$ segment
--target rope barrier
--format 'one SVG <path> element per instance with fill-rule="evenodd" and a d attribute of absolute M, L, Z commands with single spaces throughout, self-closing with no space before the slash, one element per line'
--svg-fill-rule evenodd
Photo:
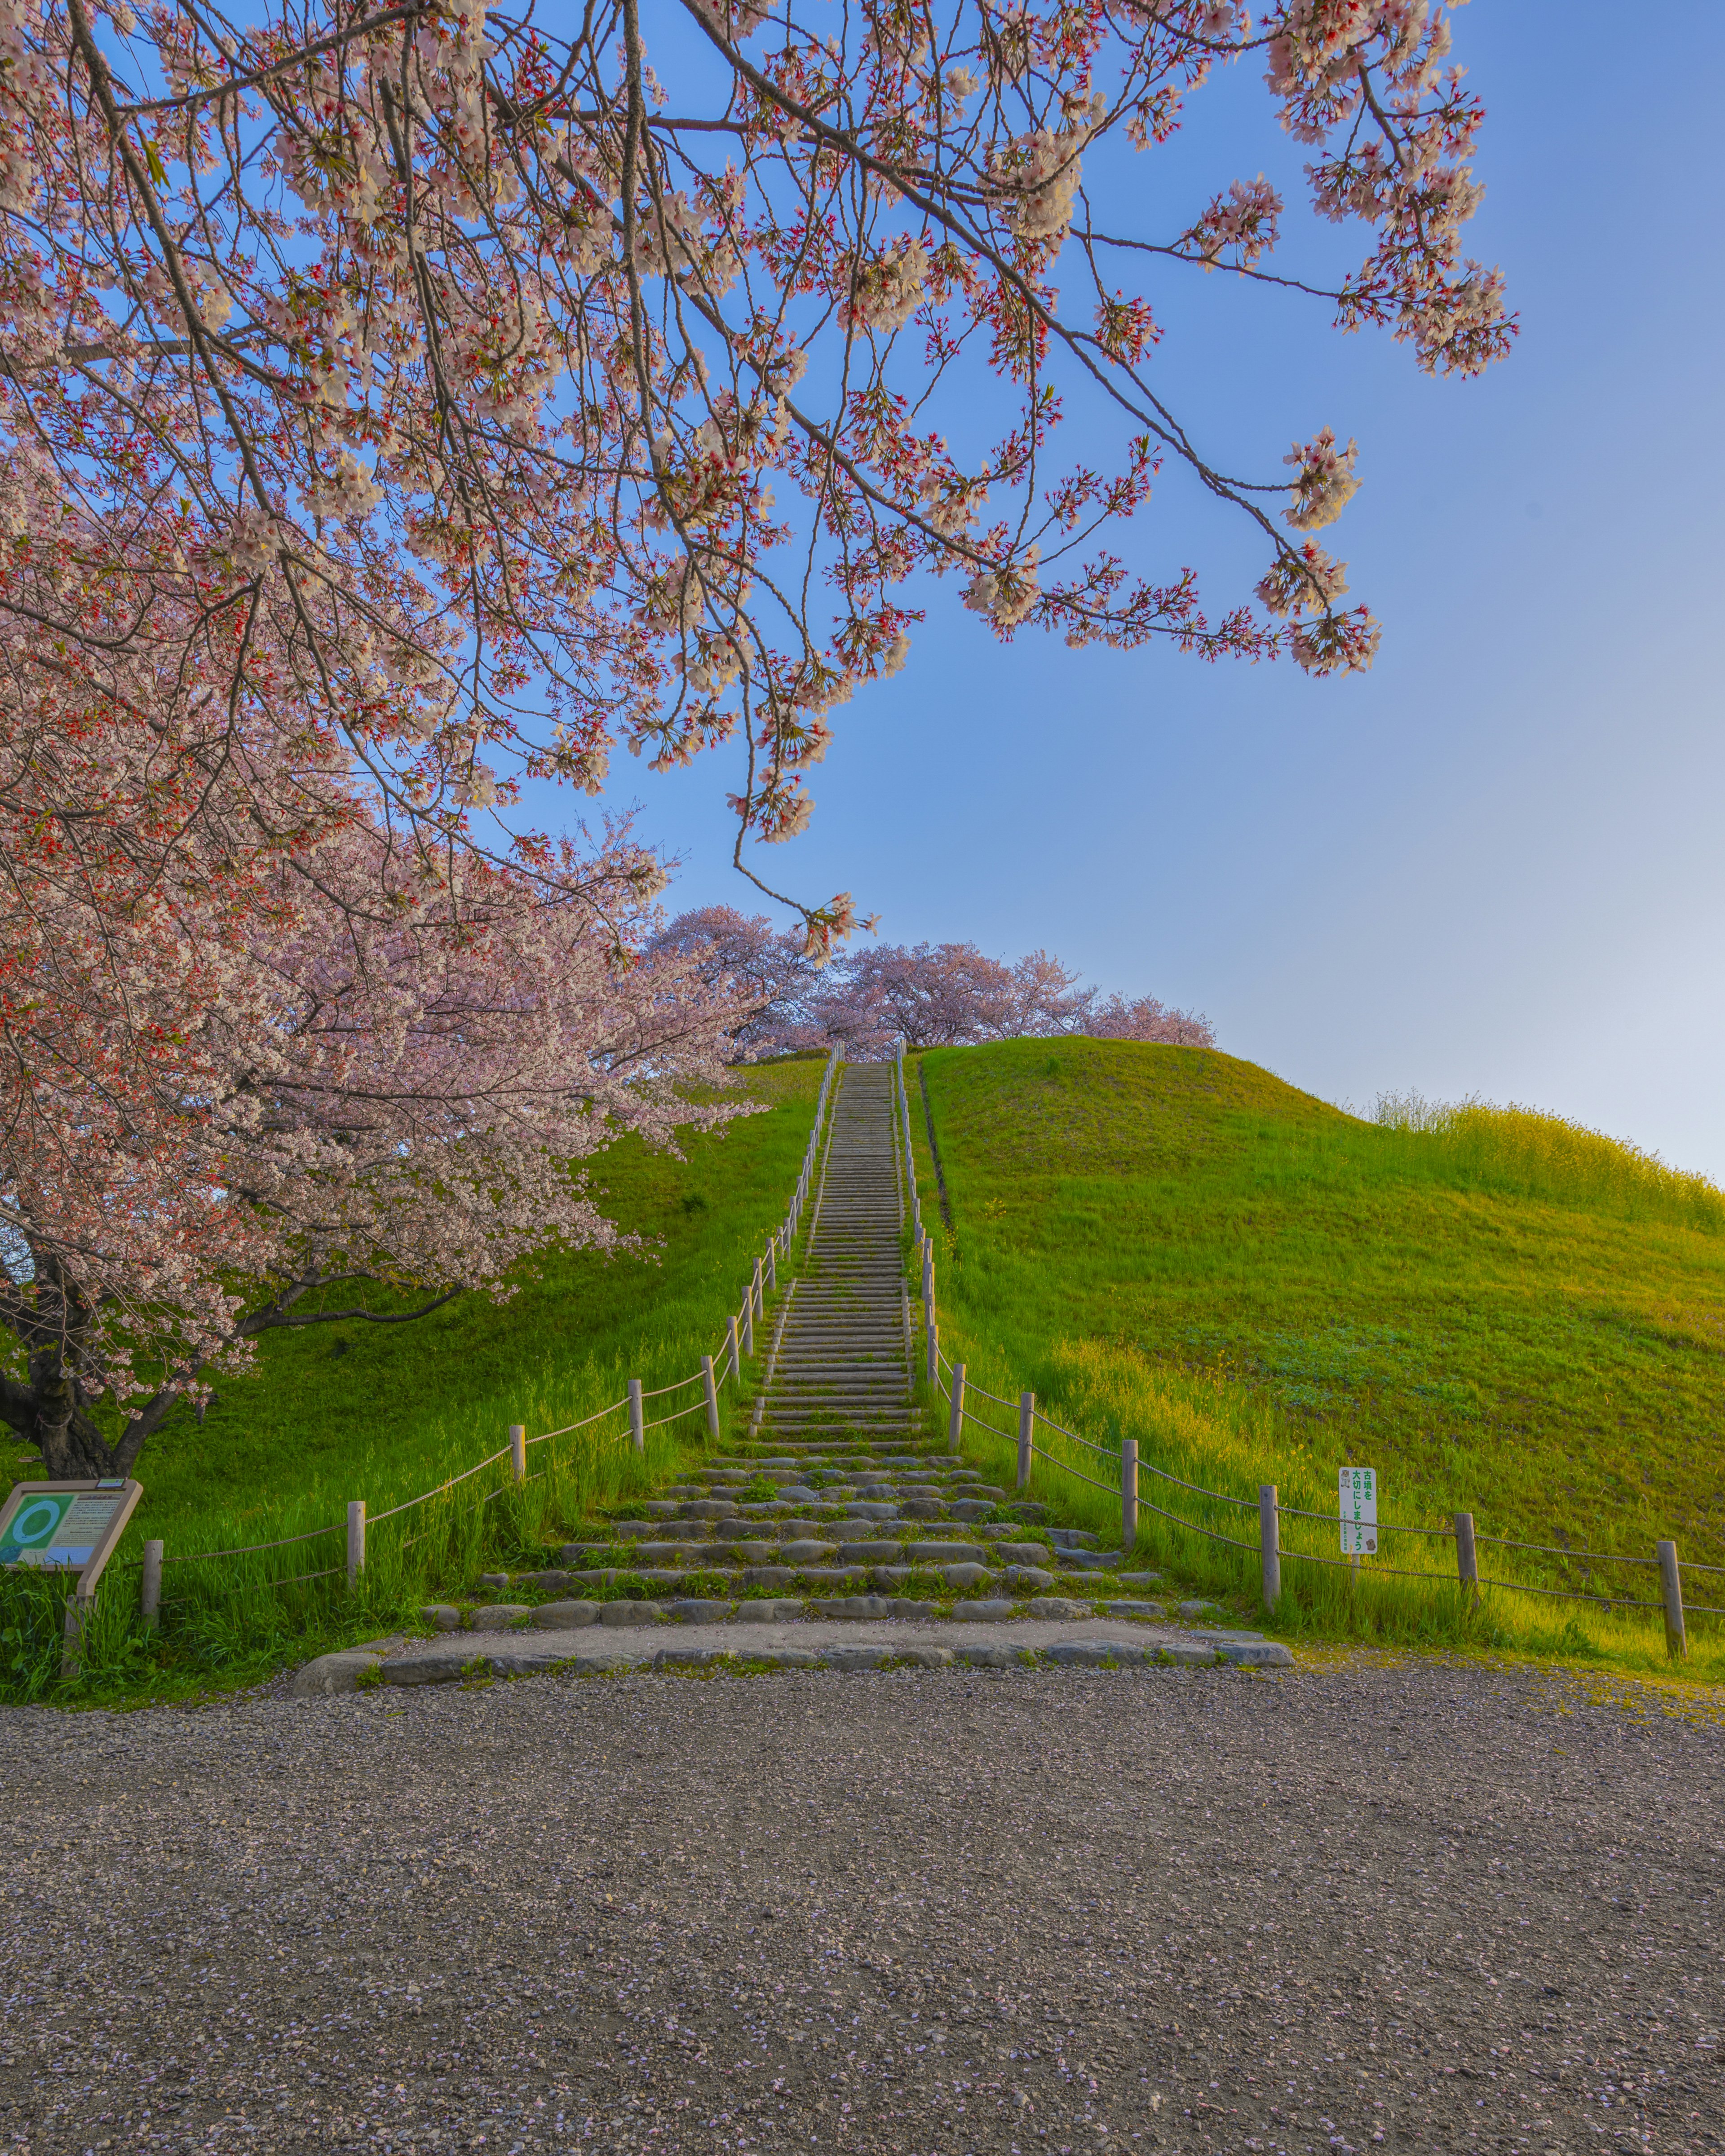
<path fill-rule="evenodd" d="M 528 1438 L 526 1442 L 530 1446 L 570 1434 L 589 1426 L 606 1415 L 625 1409 L 629 1403 L 626 1398 L 610 1404 L 575 1424 Z"/>
<path fill-rule="evenodd" d="M 1087 1476 L 1033 1443 L 1030 1448 L 1032 1452 L 1075 1478 L 1101 1490 L 1111 1496 L 1117 1494 L 1117 1486 L 1101 1483 Z"/>
<path fill-rule="evenodd" d="M 444 1494 L 454 1486 L 508 1456 L 510 1448 L 506 1447 L 457 1475 L 451 1476 L 436 1488 L 368 1518 L 368 1526 L 374 1525 Z"/>
<path fill-rule="evenodd" d="M 1070 1440 L 1109 1456 L 1118 1457 L 1117 1451 L 1113 1451 L 1060 1425 L 1041 1413 L 1040 1409 L 1032 1407 L 1033 1421 L 1041 1421 L 1046 1428 L 1055 1431 Z"/>
<path fill-rule="evenodd" d="M 171 1557 L 164 1553 L 163 1563 L 189 1563 L 244 1554 L 258 1553 L 272 1549 L 293 1546 L 330 1534 L 346 1533 L 345 1523 L 321 1528 L 258 1545 L 243 1546 L 220 1551 L 177 1554 Z"/>
<path fill-rule="evenodd" d="M 691 1376 L 658 1388 L 644 1390 L 642 1396 L 643 1399 L 658 1397 L 700 1382 L 702 1373 L 697 1371 Z"/>
<path fill-rule="evenodd" d="M 1477 1534 L 1475 1540 L 1499 1546 L 1548 1553 L 1576 1560 L 1593 1560 L 1657 1567 L 1658 1559 L 1625 1555 L 1621 1557 L 1587 1551 L 1569 1551 L 1553 1547 L 1522 1543 L 1491 1535 Z M 1696 1569 L 1712 1569 L 1696 1566 Z"/>
<path fill-rule="evenodd" d="M 644 1431 L 661 1427 L 704 1409 L 706 1403 L 702 1400 L 692 1403 L 682 1409 L 675 1410 L 664 1417 L 644 1423 Z"/>
<path fill-rule="evenodd" d="M 1657 1610 L 1664 1607 L 1661 1603 L 1637 1599 L 1591 1595 L 1578 1590 L 1547 1589 L 1527 1584 L 1482 1578 L 1478 1582 L 1481 1588 L 1491 1587 L 1508 1592 L 1531 1594 L 1552 1599 L 1574 1599 L 1610 1607 L 1627 1607 Z"/>

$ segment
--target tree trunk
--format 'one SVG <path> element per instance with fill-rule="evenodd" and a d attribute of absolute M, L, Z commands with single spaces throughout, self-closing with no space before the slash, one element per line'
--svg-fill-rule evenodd
<path fill-rule="evenodd" d="M 75 1406 L 71 1383 L 61 1373 L 57 1381 L 36 1387 L 37 1410 L 34 1430 L 23 1434 L 39 1446 L 46 1479 L 57 1481 L 106 1478 L 126 1471 L 115 1449 L 109 1445 L 95 1423 Z"/>

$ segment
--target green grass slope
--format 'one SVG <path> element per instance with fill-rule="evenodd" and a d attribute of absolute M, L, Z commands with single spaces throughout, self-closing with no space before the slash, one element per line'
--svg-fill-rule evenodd
<path fill-rule="evenodd" d="M 470 1582 L 480 1564 L 531 1554 L 602 1503 L 651 1487 L 707 1441 L 702 1413 L 649 1432 L 643 1458 L 620 1440 L 621 1419 L 530 1450 L 530 1484 L 510 1490 L 496 1469 L 370 1534 L 363 1592 L 349 1597 L 340 1581 L 295 1588 L 293 1575 L 341 1564 L 343 1542 L 333 1535 L 259 1557 L 205 1563 L 187 1560 L 344 1522 L 349 1499 L 365 1498 L 372 1519 L 502 1449 L 514 1421 L 533 1435 L 576 1423 L 623 1394 L 632 1375 L 651 1389 L 687 1378 L 720 1344 L 755 1261 L 788 1204 L 812 1122 L 822 1063 L 801 1058 L 753 1068 L 742 1083 L 760 1111 L 683 1142 L 681 1159 L 625 1138 L 593 1163 L 593 1185 L 606 1213 L 640 1244 L 634 1253 L 551 1252 L 527 1269 L 507 1302 L 465 1294 L 427 1318 L 398 1327 L 353 1322 L 264 1336 L 253 1370 L 221 1378 L 201 1425 L 188 1409 L 149 1442 L 135 1469 L 145 1495 L 103 1585 L 83 1691 L 115 1697 L 259 1673 L 283 1659 L 385 1629 L 448 1584 Z M 59 1667 L 59 1584 L 0 1574 L 0 1697 L 39 1697 Z M 162 1538 L 168 1558 L 161 1635 L 146 1640 L 136 1625 L 138 1554 L 146 1537 Z M 649 1418 L 701 1399 L 699 1387 L 648 1404 Z M 31 1472 L 28 1455 L 13 1447 L 13 1477 Z"/>
<path fill-rule="evenodd" d="M 1725 1563 L 1718 1429 L 1725 1358 L 1725 1202 L 1712 1187 L 1548 1117 L 1475 1110 L 1422 1129 L 1365 1123 L 1295 1090 L 1258 1067 L 1214 1052 L 1074 1040 L 931 1052 L 920 1059 L 952 1216 L 940 1292 L 949 1354 L 969 1351 L 974 1376 L 1004 1394 L 1027 1385 L 1091 1437 L 1138 1436 L 1148 1460 L 1246 1497 L 1259 1479 L 1280 1482 L 1283 1502 L 1334 1512 L 1337 1467 L 1369 1465 L 1382 1474 L 1384 1517 L 1430 1524 L 1469 1508 L 1483 1535 L 1650 1558 L 1657 1536 L 1674 1536 L 1686 1560 Z M 1652 1573 L 1485 1549 L 1481 1571 L 1636 1598 L 1657 1595 Z M 1384 1563 L 1450 1566 L 1450 1546 L 1397 1539 Z M 1255 1518 L 1200 1507 L 1194 1517 L 1255 1540 Z M 924 1117 L 913 1113 L 928 1216 L 934 1214 Z M 1725 1602 L 1725 1582 L 1692 1574 L 1691 1599 Z M 916 1064 L 909 1071 L 913 1111 L 922 1106 Z"/>
<path fill-rule="evenodd" d="M 752 1069 L 744 1081 L 747 1096 L 767 1110 L 682 1142 L 682 1160 L 625 1137 L 593 1163 L 593 1185 L 603 1210 L 642 1245 L 638 1253 L 551 1252 L 529 1267 L 507 1302 L 470 1293 L 411 1325 L 381 1326 L 358 1322 L 264 1335 L 254 1371 L 220 1380 L 201 1428 L 187 1409 L 147 1446 L 136 1470 L 146 1491 L 133 1531 L 194 1546 L 263 1537 L 277 1520 L 311 1503 L 340 1516 L 348 1498 L 363 1496 L 375 1512 L 429 1487 L 505 1444 L 510 1423 L 545 1430 L 574 1420 L 622 1393 L 631 1374 L 653 1386 L 688 1375 L 717 1344 L 755 1259 L 784 1213 L 806 1143 L 822 1065 L 803 1059 Z M 413 1307 L 379 1296 L 376 1308 Z"/>

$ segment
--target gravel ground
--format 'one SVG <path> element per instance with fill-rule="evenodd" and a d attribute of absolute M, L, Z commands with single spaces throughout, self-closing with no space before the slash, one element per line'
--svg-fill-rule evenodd
<path fill-rule="evenodd" d="M 409 2150 L 851 2150 L 920 2156 L 1146 2151 L 1725 2149 L 1719 2074 L 1722 1729 L 1520 1673 L 1352 1661 L 1271 1676 L 1225 1671 L 560 1679 L 116 1715 L 0 1714 L 5 1905 L 0 1917 L 0 2150 L 285 2149 L 311 2143 Z"/>

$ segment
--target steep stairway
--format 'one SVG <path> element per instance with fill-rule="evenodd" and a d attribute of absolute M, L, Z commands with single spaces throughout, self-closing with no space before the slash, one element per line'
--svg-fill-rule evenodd
<path fill-rule="evenodd" d="M 638 1498 L 562 1548 L 557 1568 L 482 1576 L 482 1604 L 427 1605 L 426 1623 L 458 1640 L 387 1640 L 311 1662 L 295 1680 L 302 1697 L 371 1684 L 436 1684 L 466 1676 L 480 1634 L 490 1671 L 709 1669 L 738 1657 L 787 1669 L 875 1669 L 891 1665 L 1017 1669 L 1028 1660 L 1089 1666 L 1229 1661 L 1275 1670 L 1292 1660 L 1279 1640 L 1204 1621 L 1224 1616 L 1210 1602 L 1151 1602 L 1161 1573 L 1124 1571 L 1122 1550 L 1101 1550 L 1086 1529 L 1050 1526 L 1045 1506 L 993 1486 L 945 1446 L 914 1392 L 910 1311 L 903 1282 L 903 1175 L 890 1066 L 851 1065 L 839 1083 L 801 1270 L 779 1297 L 746 1437 L 655 1498 Z M 699 1644 L 629 1645 L 616 1626 L 700 1625 Z M 1071 1625 L 1131 1620 L 1106 1635 L 1073 1636 Z M 584 1632 L 600 1651 L 573 1651 L 571 1632 Z"/>
<path fill-rule="evenodd" d="M 1118 1567 L 1120 1553 L 1097 1551 L 1094 1534 L 1048 1527 L 1041 1505 L 1014 1502 L 947 1450 L 914 1400 L 911 1322 L 904 1275 L 905 1185 L 890 1065 L 848 1065 L 839 1085 L 801 1271 L 779 1303 L 746 1440 L 730 1455 L 608 1524 L 609 1542 L 570 1543 L 562 1553 L 567 1567 L 638 1573 L 651 1587 L 690 1590 L 697 1574 L 711 1592 L 801 1585 L 901 1591 L 916 1578 L 938 1593 L 1000 1589 L 1019 1599 L 1057 1589 L 1059 1573 Z"/>
<path fill-rule="evenodd" d="M 753 1414 L 751 1441 L 805 1447 L 841 1444 L 903 1450 L 924 1435 L 912 1399 L 910 1335 L 901 1242 L 905 1209 L 890 1065 L 850 1066 L 840 1079 L 802 1270 L 781 1305 Z"/>
<path fill-rule="evenodd" d="M 800 1275 L 780 1296 L 745 1437 L 655 1499 L 637 1500 L 561 1550 L 558 1568 L 483 1578 L 482 1591 L 570 1599 L 428 1608 L 424 1616 L 440 1630 L 485 1633 L 496 1667 L 704 1666 L 740 1652 L 796 1667 L 872 1668 L 894 1658 L 1007 1669 L 1029 1654 L 1081 1664 L 1244 1660 L 1262 1667 L 1286 1665 L 1286 1649 L 1240 1630 L 1151 1631 L 1175 1615 L 1186 1623 L 1221 1614 L 1211 1604 L 1181 1603 L 1177 1614 L 1143 1597 L 1160 1575 L 1122 1570 L 1123 1552 L 1099 1549 L 1094 1533 L 1048 1525 L 1045 1507 L 986 1484 L 980 1472 L 949 1452 L 916 1398 L 902 1247 L 906 1193 L 889 1066 L 849 1066 L 839 1084 Z M 588 1626 L 699 1625 L 711 1645 L 571 1656 L 561 1635 Z M 435 1681 L 461 1672 L 471 1647 L 418 1645 L 378 1661 L 384 1682 Z M 351 1687 L 350 1657 L 331 1656 L 304 1672 L 308 1690 Z M 1121 1636 L 1060 1640 L 1064 1627 L 1101 1617 L 1134 1620 Z"/>

